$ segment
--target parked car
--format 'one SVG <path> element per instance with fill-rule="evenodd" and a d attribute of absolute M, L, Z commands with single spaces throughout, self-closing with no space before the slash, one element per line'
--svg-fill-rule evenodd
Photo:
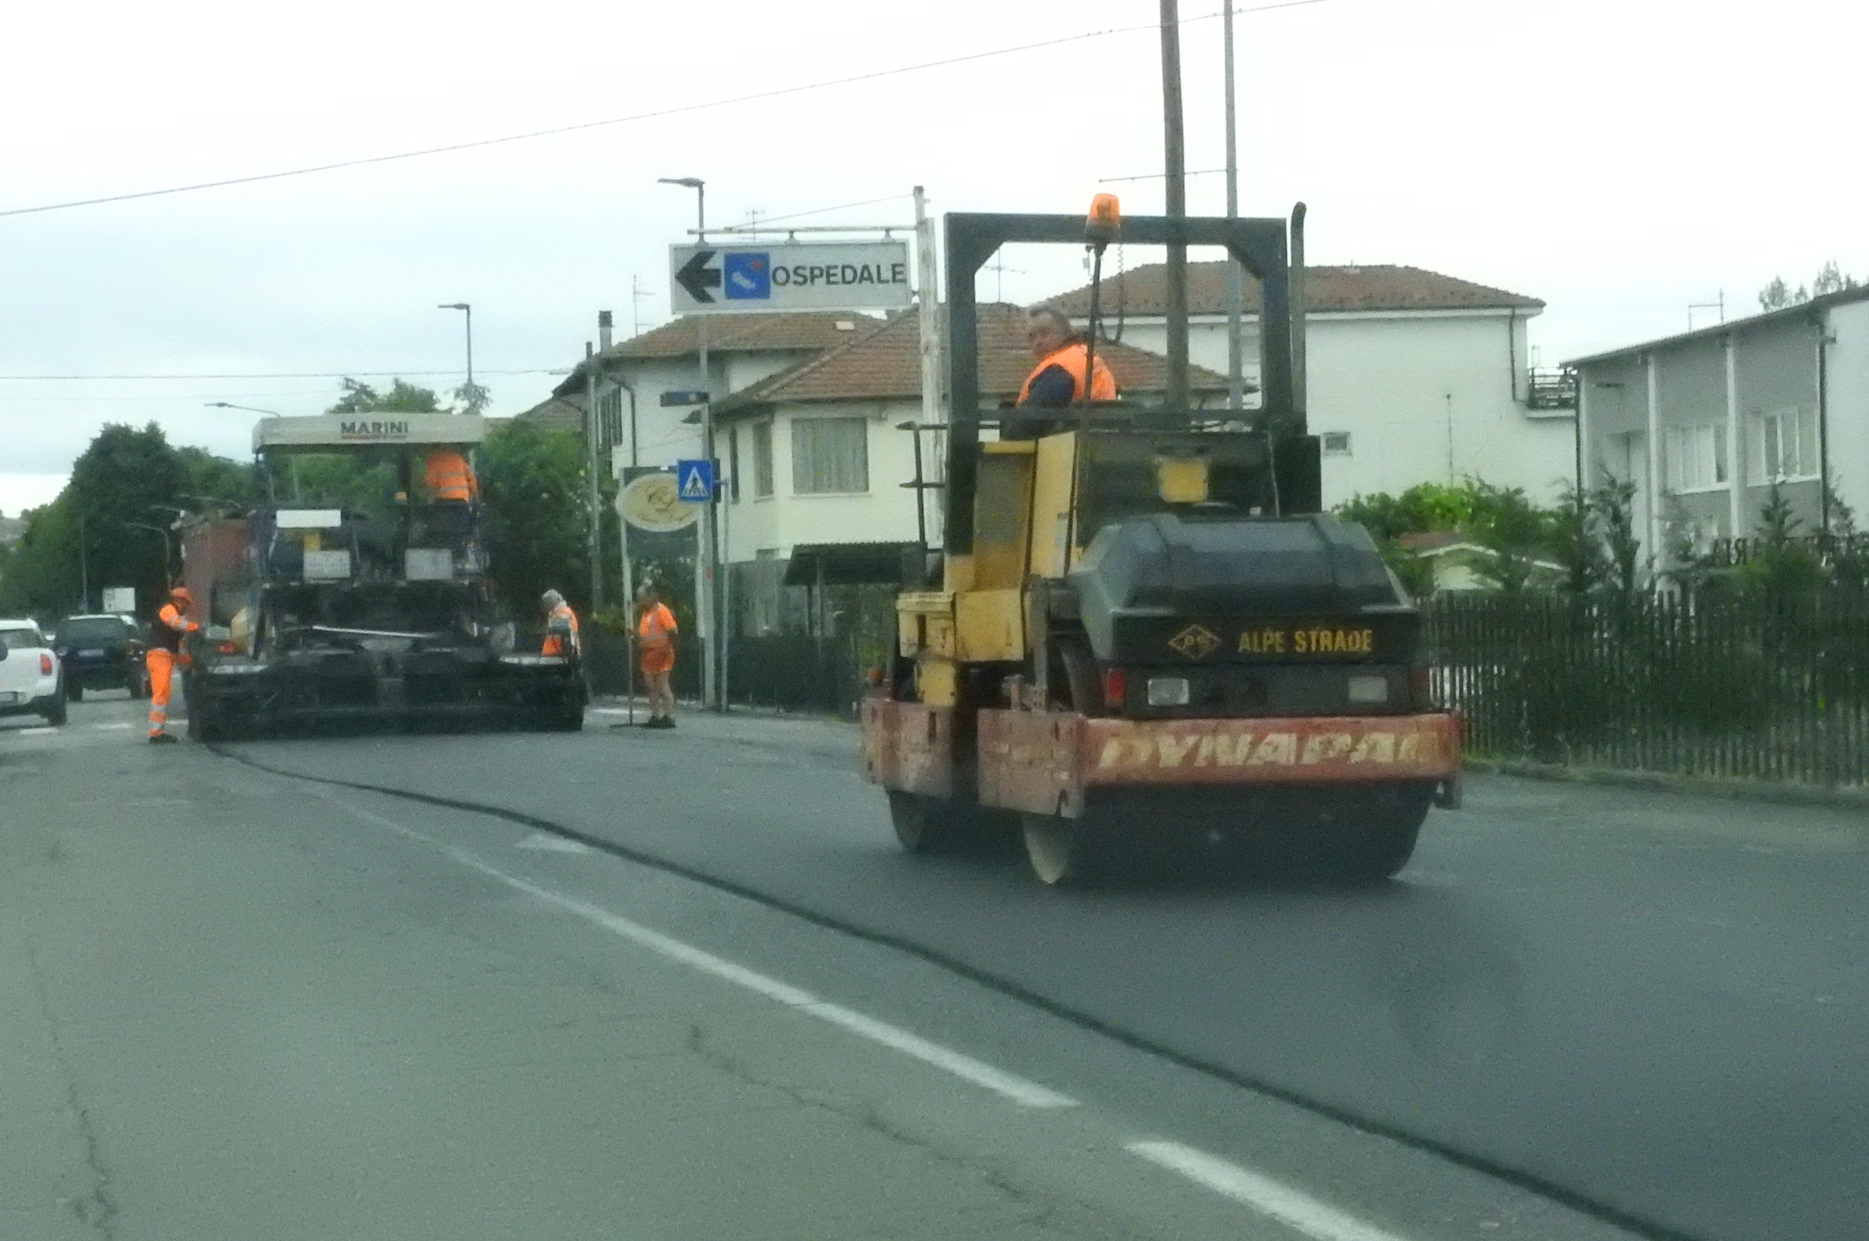
<path fill-rule="evenodd" d="M 0 716 L 35 713 L 42 715 L 54 726 L 66 723 L 67 707 L 59 661 L 35 621 L 0 619 Z"/>
<path fill-rule="evenodd" d="M 127 688 L 132 698 L 145 698 L 148 693 L 147 672 L 144 663 L 144 643 L 135 622 L 127 616 L 111 614 L 69 616 L 58 623 L 52 645 L 63 667 L 65 692 L 71 701 L 80 701 L 85 690 Z"/>

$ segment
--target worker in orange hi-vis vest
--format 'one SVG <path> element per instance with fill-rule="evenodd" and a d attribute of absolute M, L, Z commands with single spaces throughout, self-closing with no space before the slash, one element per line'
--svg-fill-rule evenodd
<path fill-rule="evenodd" d="M 174 743 L 177 739 L 165 731 L 174 669 L 179 666 L 185 670 L 191 662 L 183 644 L 187 634 L 199 631 L 200 626 L 187 618 L 186 613 L 193 600 L 186 587 L 176 586 L 170 592 L 169 602 L 162 606 L 150 628 L 145 659 L 150 685 L 150 707 L 148 715 L 148 740 L 152 743 Z"/>
<path fill-rule="evenodd" d="M 465 456 L 453 447 L 442 447 L 429 452 L 425 458 L 424 480 L 431 498 L 438 501 L 468 503 L 478 498 L 477 479 Z"/>
<path fill-rule="evenodd" d="M 637 592 L 637 638 L 639 667 L 644 677 L 648 692 L 650 715 L 643 727 L 661 729 L 674 728 L 674 699 L 670 679 L 675 660 L 676 620 L 652 584 L 645 583 Z"/>
<path fill-rule="evenodd" d="M 541 602 L 547 613 L 546 636 L 541 647 L 541 655 L 575 657 L 581 654 L 578 618 L 559 591 L 552 589 L 544 593 Z"/>

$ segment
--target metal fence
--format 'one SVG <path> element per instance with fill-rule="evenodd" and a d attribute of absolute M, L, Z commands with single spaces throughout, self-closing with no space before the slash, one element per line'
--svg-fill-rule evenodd
<path fill-rule="evenodd" d="M 1464 715 L 1469 753 L 1493 758 L 1839 786 L 1869 783 L 1869 595 L 1840 591 L 1806 598 L 1774 599 L 1726 592 L 1606 601 L 1565 595 L 1476 593 L 1441 596 L 1425 606 L 1427 647 L 1438 697 Z"/>
<path fill-rule="evenodd" d="M 738 636 L 731 639 L 728 696 L 732 705 L 851 716 L 866 684 L 868 669 L 879 665 L 870 635 L 844 633 L 821 638 L 804 635 Z M 626 639 L 594 625 L 585 627 L 584 636 L 585 671 L 595 693 L 625 695 L 631 687 Z M 701 673 L 698 644 L 690 644 L 676 663 L 671 685 L 680 699 L 699 698 Z M 640 677 L 634 689 L 641 694 Z"/>

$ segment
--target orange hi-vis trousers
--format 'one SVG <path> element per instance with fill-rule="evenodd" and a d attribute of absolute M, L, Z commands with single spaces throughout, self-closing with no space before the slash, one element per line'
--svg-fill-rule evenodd
<path fill-rule="evenodd" d="M 146 652 L 146 664 L 150 685 L 150 707 L 148 715 L 148 734 L 153 737 L 165 732 L 175 655 L 166 649 L 154 648 Z"/>

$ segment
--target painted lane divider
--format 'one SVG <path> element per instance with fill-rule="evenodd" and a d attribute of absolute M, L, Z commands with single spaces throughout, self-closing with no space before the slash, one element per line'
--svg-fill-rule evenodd
<path fill-rule="evenodd" d="M 338 799 L 333 793 L 321 789 L 314 794 L 364 821 L 437 849 L 462 866 L 576 916 L 662 956 L 790 1007 L 918 1060 L 1027 1108 L 1052 1109 L 1078 1106 L 1078 1100 L 851 1009 L 819 999 L 810 992 L 749 969 L 599 907 L 544 888 L 507 873 L 425 833 Z M 1179 1142 L 1152 1138 L 1123 1141 L 1124 1151 L 1232 1201 L 1316 1241 L 1408 1241 L 1267 1176 Z"/>
<path fill-rule="evenodd" d="M 1175 1172 L 1200 1185 L 1251 1208 L 1317 1241 L 1404 1241 L 1399 1236 L 1366 1223 L 1275 1180 L 1178 1142 L 1158 1140 L 1142 1140 L 1125 1143 L 1125 1150 L 1151 1163 Z"/>
<path fill-rule="evenodd" d="M 470 854 L 392 820 L 321 794 L 353 815 L 401 835 L 440 849 L 460 865 L 583 919 L 662 956 L 738 986 L 914 1058 L 1028 1108 L 1058 1108 L 1078 1106 L 1075 1099 L 851 1009 L 822 1000 L 811 993 L 739 965 L 606 910 L 538 886 L 493 867 Z"/>

